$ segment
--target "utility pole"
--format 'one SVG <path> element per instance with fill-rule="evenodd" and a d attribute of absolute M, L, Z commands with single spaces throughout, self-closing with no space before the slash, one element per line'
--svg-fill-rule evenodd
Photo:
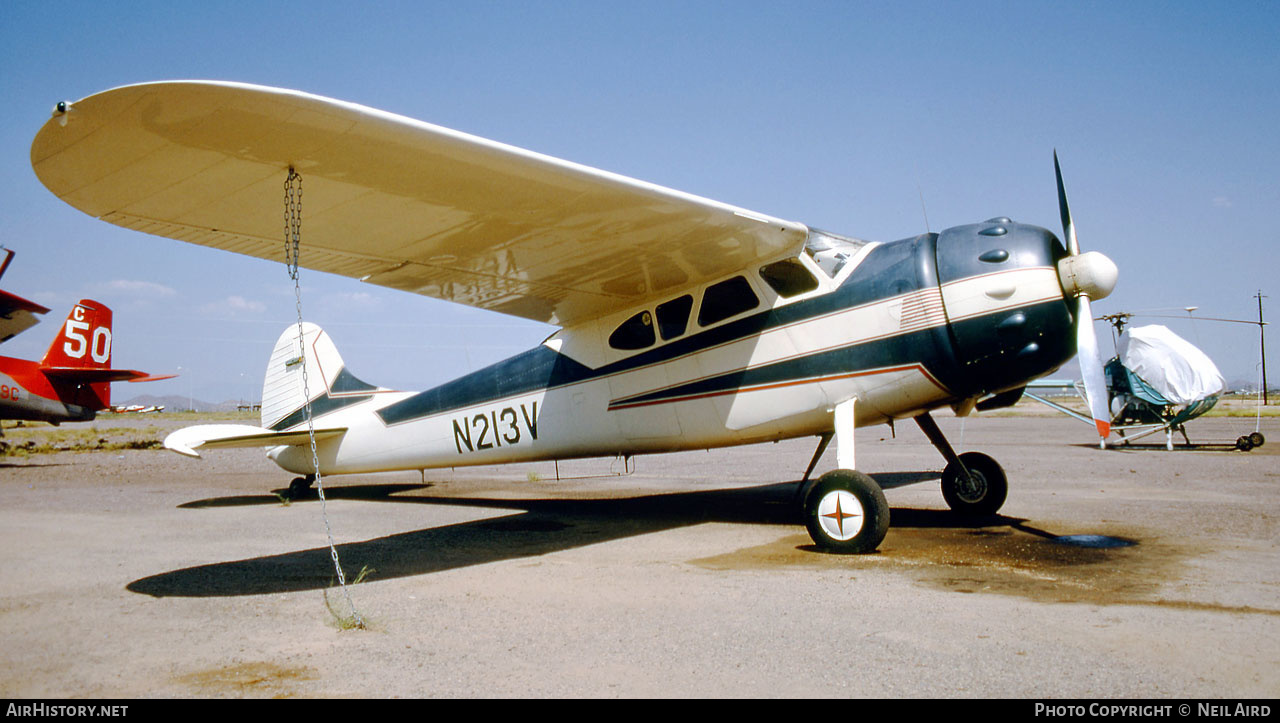
<path fill-rule="evenodd" d="M 1267 379 L 1266 372 L 1265 347 L 1265 323 L 1263 320 L 1263 312 L 1262 299 L 1266 297 L 1259 290 L 1255 297 L 1258 299 L 1258 321 L 1260 333 L 1261 359 L 1263 394 L 1263 398 L 1264 406 L 1268 405 Z"/>

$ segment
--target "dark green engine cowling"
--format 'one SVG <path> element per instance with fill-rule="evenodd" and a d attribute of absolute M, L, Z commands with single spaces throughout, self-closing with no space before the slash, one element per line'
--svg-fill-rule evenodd
<path fill-rule="evenodd" d="M 1058 262 L 1068 254 L 1054 233 L 1040 227 L 1015 223 L 1007 218 L 995 218 L 982 223 L 949 228 L 937 236 L 935 249 L 937 274 L 947 315 L 947 332 L 957 366 L 953 391 L 969 398 L 1016 389 L 1057 369 L 1077 353 L 1074 328 L 1077 299 L 1064 291 L 1058 279 Z"/>

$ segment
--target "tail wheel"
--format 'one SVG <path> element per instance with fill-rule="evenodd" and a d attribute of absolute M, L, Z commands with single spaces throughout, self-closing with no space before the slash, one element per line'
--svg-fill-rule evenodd
<path fill-rule="evenodd" d="M 880 487 L 871 477 L 853 470 L 839 469 L 829 472 L 810 484 L 804 496 L 803 507 L 806 526 L 813 541 L 822 550 L 838 554 L 859 554 L 873 552 L 886 536 L 889 524 L 889 507 Z"/>
<path fill-rule="evenodd" d="M 956 513 L 971 516 L 983 516 L 995 514 L 1005 502 L 1008 490 L 1007 479 L 1001 467 L 993 458 L 979 452 L 968 452 L 958 456 L 962 467 L 954 462 L 948 464 L 943 472 L 941 483 L 942 494 L 949 507 Z M 967 478 L 964 472 L 967 468 Z"/>
<path fill-rule="evenodd" d="M 308 476 L 294 478 L 289 485 L 289 497 L 292 499 L 300 499 L 306 496 L 310 491 L 315 479 L 314 475 L 306 475 Z"/>

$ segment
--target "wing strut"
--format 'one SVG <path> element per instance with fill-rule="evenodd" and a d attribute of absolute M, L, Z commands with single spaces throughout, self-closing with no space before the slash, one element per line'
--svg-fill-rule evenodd
<path fill-rule="evenodd" d="M 287 271 L 294 284 L 297 318 L 300 359 L 305 359 L 306 351 L 299 272 L 302 220 L 302 176 L 291 166 L 284 184 L 284 208 L 285 260 Z M 340 563 L 327 515 L 326 500 L 320 467 L 307 373 L 308 364 L 302 363 L 302 379 L 305 415 L 314 472 L 314 479 L 319 497 L 331 555 L 342 592 L 351 611 L 350 626 L 363 629 L 368 627 L 356 608 L 346 585 L 345 575 Z"/>

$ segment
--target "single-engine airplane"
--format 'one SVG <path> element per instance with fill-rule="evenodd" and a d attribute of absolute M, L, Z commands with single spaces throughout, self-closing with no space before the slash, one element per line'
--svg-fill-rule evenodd
<path fill-rule="evenodd" d="M 52 423 L 92 421 L 100 410 L 110 409 L 110 383 L 116 381 L 144 382 L 165 379 L 172 376 L 153 376 L 144 372 L 111 368 L 112 334 L 112 312 L 106 305 L 83 298 L 73 308 L 44 356 L 39 362 L 0 356 L 0 419 L 48 422 Z"/>
<path fill-rule="evenodd" d="M 807 528 L 819 548 L 847 554 L 875 550 L 887 532 L 890 509 L 878 484 L 856 469 L 854 427 L 914 418 L 945 459 L 942 495 L 959 514 L 993 514 L 1004 502 L 1008 484 L 999 463 L 981 453 L 956 454 L 929 413 L 948 404 L 964 415 L 985 397 L 987 406 L 1013 403 L 1027 383 L 1056 369 L 1079 350 L 1093 390 L 1103 389 L 1089 302 L 1111 292 L 1118 273 L 1109 258 L 1079 248 L 1054 154 L 1065 246 L 1050 231 L 1002 217 L 886 243 L 858 240 L 362 106 L 290 90 L 216 81 L 172 81 L 126 86 L 57 105 L 31 146 L 34 171 L 51 192 L 83 212 L 123 227 L 321 271 L 560 326 L 532 350 L 423 392 L 394 391 L 362 382 L 346 369 L 327 333 L 302 321 L 279 338 L 264 379 L 261 425 L 207 425 L 176 431 L 165 445 L 186 454 L 224 446 L 267 447 L 273 460 L 308 486 L 315 475 L 402 470 L 709 448 L 807 436 L 821 439 L 799 495 Z M 811 470 L 833 438 L 839 468 L 810 480 Z M 1107 435 L 1106 397 L 1094 395 L 1096 426 Z M 301 181 L 306 180 L 305 226 L 301 221 Z"/>

